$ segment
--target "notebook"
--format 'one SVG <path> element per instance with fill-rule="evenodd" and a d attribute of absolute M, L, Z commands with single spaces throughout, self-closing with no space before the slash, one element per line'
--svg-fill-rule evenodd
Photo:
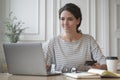
<path fill-rule="evenodd" d="M 64 73 L 64 75 L 72 78 L 120 78 L 120 74 L 118 73 L 114 73 L 106 70 L 98 69 L 91 68 L 86 72 L 72 73 Z"/>
<path fill-rule="evenodd" d="M 3 43 L 4 54 L 5 52 L 5 57 L 8 68 L 8 73 L 13 74 L 20 75 L 18 74 L 27 75 L 54 75 L 59 74 L 61 73 L 56 71 L 51 73 L 49 72 L 47 72 L 46 68 L 44 55 L 42 47 L 42 43 L 5 43 L 4 45 Z"/>

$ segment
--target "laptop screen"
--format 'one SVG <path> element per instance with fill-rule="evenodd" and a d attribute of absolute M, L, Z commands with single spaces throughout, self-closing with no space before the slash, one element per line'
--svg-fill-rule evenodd
<path fill-rule="evenodd" d="M 47 74 L 45 62 L 44 55 L 42 47 L 42 43 L 6 43 L 2 45 L 4 46 L 3 47 L 5 55 L 6 61 L 8 68 L 8 72 L 12 74 L 20 74 L 35 75 L 45 75 Z"/>

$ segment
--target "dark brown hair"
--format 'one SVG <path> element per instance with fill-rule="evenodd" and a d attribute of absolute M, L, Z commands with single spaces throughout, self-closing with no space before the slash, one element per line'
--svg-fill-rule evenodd
<path fill-rule="evenodd" d="M 80 19 L 80 23 L 77 25 L 76 29 L 78 33 L 82 32 L 77 29 L 80 27 L 82 19 L 82 15 L 81 10 L 78 6 L 72 3 L 68 3 L 66 4 L 61 8 L 60 7 L 59 14 L 59 19 L 61 14 L 64 10 L 70 11 L 68 12 L 72 13 L 75 17 L 77 19 L 81 18 Z"/>

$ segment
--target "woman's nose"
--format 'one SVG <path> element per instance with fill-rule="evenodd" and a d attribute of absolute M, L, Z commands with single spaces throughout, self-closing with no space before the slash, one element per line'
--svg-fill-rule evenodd
<path fill-rule="evenodd" d="M 68 21 L 66 20 L 64 20 L 64 24 L 68 24 Z"/>

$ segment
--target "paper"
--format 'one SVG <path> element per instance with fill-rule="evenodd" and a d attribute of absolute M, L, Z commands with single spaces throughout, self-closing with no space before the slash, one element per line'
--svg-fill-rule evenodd
<path fill-rule="evenodd" d="M 69 77 L 76 78 L 100 78 L 100 76 L 95 74 L 93 74 L 86 72 L 82 72 L 78 73 L 64 73 L 64 75 Z"/>
<path fill-rule="evenodd" d="M 120 76 L 120 74 L 111 72 L 106 70 L 94 69 L 89 69 L 88 72 L 92 74 L 93 72 L 93 74 L 97 74 L 101 76 L 102 77 L 110 77 L 119 78 Z"/>
<path fill-rule="evenodd" d="M 64 73 L 64 75 L 69 77 L 76 78 L 99 78 L 103 77 L 112 78 L 120 78 L 120 74 L 110 72 L 106 70 L 96 69 L 90 69 L 86 72 L 74 73 Z"/>

